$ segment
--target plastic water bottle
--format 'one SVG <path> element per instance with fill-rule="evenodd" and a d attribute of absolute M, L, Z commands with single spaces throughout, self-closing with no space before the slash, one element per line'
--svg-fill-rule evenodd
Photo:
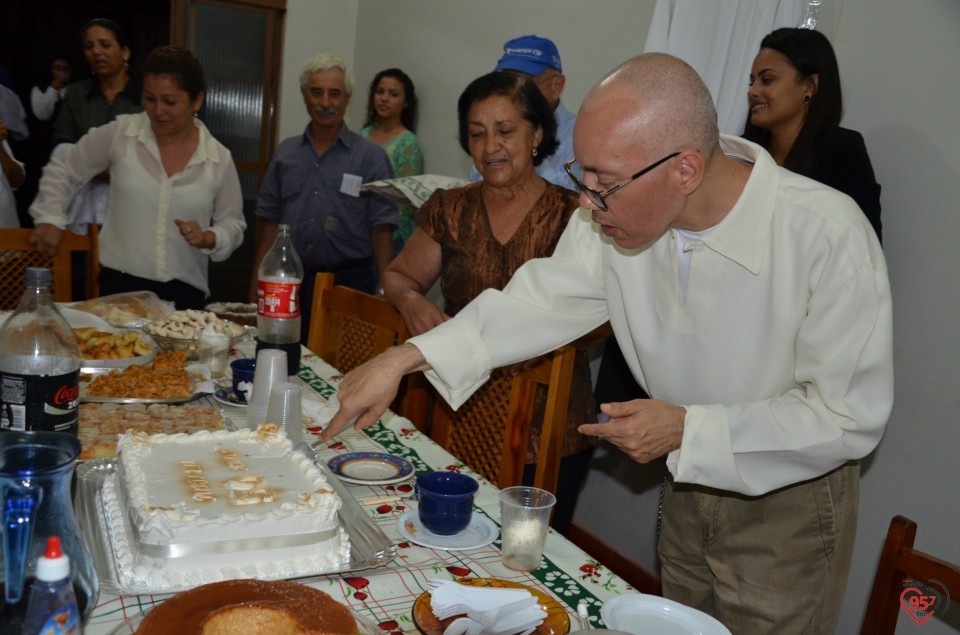
<path fill-rule="evenodd" d="M 21 633 L 25 635 L 79 635 L 81 627 L 81 620 L 76 598 L 71 581 L 69 557 L 63 553 L 58 535 L 47 538 L 47 549 L 43 556 L 38 558 L 36 568 L 36 578 L 30 588 L 28 606 Z"/>
<path fill-rule="evenodd" d="M 301 259 L 294 249 L 289 226 L 281 223 L 278 227 L 278 235 L 272 247 L 264 257 L 258 271 L 258 316 L 257 321 L 258 333 L 256 351 L 266 348 L 276 348 L 287 352 L 288 375 L 294 375 L 299 371 L 301 321 L 300 292 L 304 271 Z"/>
<path fill-rule="evenodd" d="M 27 268 L 25 272 L 25 293 L 17 308 L 0 330 L 0 430 L 78 432 L 79 374 L 81 359 L 76 336 L 53 302 L 50 289 L 52 281 L 51 270 L 44 268 Z"/>

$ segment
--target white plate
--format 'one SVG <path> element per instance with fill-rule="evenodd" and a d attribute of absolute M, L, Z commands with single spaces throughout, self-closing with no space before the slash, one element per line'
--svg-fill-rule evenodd
<path fill-rule="evenodd" d="M 660 635 L 731 635 L 730 631 L 714 618 L 700 611 L 671 600 L 656 596 L 641 594 L 630 594 L 615 597 L 605 602 L 601 609 L 601 616 L 605 625 L 610 628 L 638 635 L 653 633 Z"/>
<path fill-rule="evenodd" d="M 413 474 L 413 465 L 401 457 L 389 454 L 374 452 L 354 452 L 339 455 L 328 460 L 327 464 L 331 471 L 339 478 L 347 483 L 370 485 L 383 485 L 396 483 L 410 478 Z"/>
<path fill-rule="evenodd" d="M 58 307 L 61 314 L 72 328 L 94 327 L 98 330 L 109 332 L 114 332 L 118 330 L 131 330 L 129 329 L 117 329 L 101 318 L 93 314 L 66 307 Z"/>
<path fill-rule="evenodd" d="M 154 350 L 148 355 L 129 358 L 110 360 L 82 360 L 81 367 L 95 367 L 123 369 L 133 365 L 141 365 L 150 363 L 154 360 L 158 348 L 156 343 L 147 333 L 137 332 L 138 337 L 148 346 Z M 70 326 L 74 328 L 94 327 L 99 331 L 110 333 L 123 333 L 134 329 L 116 328 L 97 316 L 92 314 L 62 306 L 59 310 Z"/>
<path fill-rule="evenodd" d="M 406 512 L 398 520 L 398 529 L 400 534 L 408 540 L 429 548 L 454 551 L 476 549 L 490 544 L 498 537 L 499 531 L 495 523 L 480 513 L 473 513 L 469 524 L 466 529 L 458 534 L 447 536 L 434 534 L 426 529 L 421 523 L 418 516 L 418 510 L 414 509 Z"/>

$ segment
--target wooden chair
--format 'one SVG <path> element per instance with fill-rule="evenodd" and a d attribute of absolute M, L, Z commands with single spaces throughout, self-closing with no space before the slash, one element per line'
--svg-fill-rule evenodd
<path fill-rule="evenodd" d="M 334 286 L 334 275 L 329 273 L 318 273 L 316 279 L 307 346 L 311 350 L 340 371 L 346 373 L 392 346 L 406 340 L 409 336 L 404 320 L 397 310 L 383 298 L 342 286 Z M 406 405 L 411 399 L 406 390 L 412 376 L 408 376 L 402 383 L 392 409 L 403 416 L 420 413 L 423 407 Z M 425 430 L 425 417 L 419 416 L 411 422 L 421 431 Z"/>
<path fill-rule="evenodd" d="M 318 273 L 316 279 L 307 347 L 341 372 L 346 373 L 406 338 L 406 326 L 402 317 L 396 309 L 383 298 L 342 286 L 334 286 L 334 276 L 330 273 Z"/>
<path fill-rule="evenodd" d="M 918 524 L 900 515 L 892 519 L 882 551 L 860 635 L 893 635 L 901 612 L 901 596 L 905 589 L 904 582 L 910 578 L 930 588 L 939 588 L 935 581 L 946 588 L 952 598 L 960 598 L 960 565 L 950 563 L 913 548 Z"/>
<path fill-rule="evenodd" d="M 24 270 L 29 267 L 49 267 L 52 271 L 53 277 L 52 294 L 55 301 L 68 302 L 74 299 L 72 291 L 73 273 L 73 253 L 78 252 L 87 252 L 87 282 L 86 289 L 88 297 L 97 297 L 99 293 L 99 273 L 98 230 L 96 225 L 90 224 L 90 234 L 82 236 L 66 231 L 58 255 L 53 258 L 44 257 L 29 241 L 33 230 L 25 228 L 0 229 L 0 310 L 13 310 L 17 305 L 24 292 Z"/>
<path fill-rule="evenodd" d="M 542 411 L 543 424 L 538 446 L 538 457 L 533 485 L 556 493 L 576 352 L 573 346 L 567 345 L 559 349 L 533 367 L 512 377 L 500 370 L 495 371 L 482 393 L 475 394 L 455 412 L 439 395 L 434 397 L 431 438 L 500 488 L 521 484 L 533 419 Z"/>

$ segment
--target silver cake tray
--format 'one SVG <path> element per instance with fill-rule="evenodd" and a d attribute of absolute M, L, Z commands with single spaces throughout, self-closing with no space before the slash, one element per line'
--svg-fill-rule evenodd
<path fill-rule="evenodd" d="M 156 587 L 146 586 L 129 587 L 121 584 L 106 523 L 100 510 L 99 498 L 104 481 L 117 472 L 117 457 L 85 461 L 76 467 L 75 509 L 79 526 L 84 537 L 99 579 L 100 589 L 108 593 L 134 595 L 177 592 L 189 589 L 193 585 Z M 293 448 L 306 453 L 327 478 L 328 482 L 340 496 L 342 504 L 339 514 L 340 525 L 349 536 L 351 560 L 342 565 L 305 572 L 300 577 L 344 573 L 379 567 L 387 564 L 396 557 L 396 546 L 373 522 L 353 497 L 307 444 L 301 443 Z M 287 578 L 283 576 L 273 577 L 265 576 L 264 580 Z"/>

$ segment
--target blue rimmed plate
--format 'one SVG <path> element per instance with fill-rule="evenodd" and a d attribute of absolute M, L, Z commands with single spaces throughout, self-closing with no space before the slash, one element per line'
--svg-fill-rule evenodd
<path fill-rule="evenodd" d="M 222 387 L 217 387 L 214 394 L 215 400 L 227 406 L 246 407 L 248 406 L 246 400 L 239 396 L 231 389 L 226 389 Z"/>
<path fill-rule="evenodd" d="M 413 475 L 413 467 L 411 463 L 400 457 L 391 454 L 372 452 L 354 452 L 337 456 L 328 460 L 327 465 L 336 476 L 342 480 L 349 483 L 368 485 L 383 485 L 395 483 L 405 480 Z"/>

